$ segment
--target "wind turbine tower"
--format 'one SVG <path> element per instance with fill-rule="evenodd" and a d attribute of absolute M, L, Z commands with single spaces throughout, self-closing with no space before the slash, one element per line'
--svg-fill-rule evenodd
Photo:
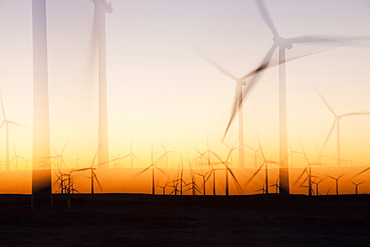
<path fill-rule="evenodd" d="M 92 0 L 95 8 L 94 13 L 93 27 L 94 37 L 93 36 L 94 42 L 97 46 L 93 48 L 98 50 L 98 78 L 99 102 L 98 139 L 99 145 L 98 164 L 106 164 L 99 167 L 108 169 L 109 165 L 108 130 L 107 107 L 107 97 L 106 74 L 106 41 L 105 18 L 105 13 L 112 13 L 113 9 L 112 8 L 111 3 L 108 3 L 104 0 Z"/>
<path fill-rule="evenodd" d="M 47 34 L 46 11 L 46 0 L 33 0 L 32 5 L 33 44 L 33 159 L 32 188 L 32 205 L 51 205 L 51 200 L 52 186 L 51 182 L 50 159 L 50 139 L 48 89 L 48 70 L 47 47 Z"/>

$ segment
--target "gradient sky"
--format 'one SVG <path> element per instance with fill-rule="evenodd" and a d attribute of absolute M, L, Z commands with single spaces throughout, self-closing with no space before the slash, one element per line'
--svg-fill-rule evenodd
<path fill-rule="evenodd" d="M 220 142 L 228 121 L 235 87 L 235 83 L 194 54 L 195 51 L 202 51 L 236 76 L 242 76 L 257 67 L 272 44 L 272 35 L 262 19 L 254 1 L 196 0 L 183 1 L 175 0 L 141 0 L 129 1 L 112 1 L 114 12 L 106 16 L 107 47 L 109 139 L 111 155 L 129 153 L 131 140 L 135 154 L 140 158 L 136 165 L 142 167 L 148 165 L 153 142 L 155 158 L 163 153 L 161 141 L 171 150 L 176 151 L 172 156 L 172 165 L 179 161 L 181 155 L 195 157 L 194 147 L 205 151 L 207 137 L 210 147 L 226 157 L 227 150 Z M 92 20 L 94 8 L 90 0 L 65 0 L 61 1 L 47 1 L 48 20 L 51 133 L 51 144 L 59 151 L 68 143 L 65 153 L 65 161 L 72 167 L 77 156 L 81 157 L 80 166 L 89 165 L 97 147 L 97 81 L 91 45 Z M 293 150 L 301 150 L 301 144 L 314 156 L 323 143 L 334 118 L 317 95 L 314 88 L 321 92 L 335 111 L 342 113 L 355 111 L 370 110 L 370 40 L 355 45 L 340 47 L 287 64 L 288 141 Z M 32 43 L 31 0 L 0 0 L 0 81 L 7 118 L 31 127 L 32 123 Z M 342 0 L 314 1 L 293 0 L 273 1 L 264 1 L 281 36 L 290 37 L 308 34 L 370 37 L 370 2 L 366 0 L 346 1 Z M 269 157 L 277 160 L 278 140 L 278 70 L 274 67 L 265 73 L 245 105 L 245 144 L 258 148 L 258 135 Z M 370 145 L 370 115 L 341 119 L 342 149 L 343 158 L 350 160 L 348 165 L 365 166 L 369 161 L 367 155 Z M 32 132 L 28 130 L 12 126 L 10 130 L 11 157 L 15 146 L 19 155 L 31 159 Z M 297 45 L 287 52 L 287 58 L 323 50 L 323 46 Z M 226 140 L 231 147 L 237 145 L 237 127 L 234 123 Z M 335 156 L 335 132 L 324 152 L 328 155 Z M 3 128 L 0 133 L 1 160 L 5 160 L 5 133 Z M 252 153 L 246 149 L 247 167 L 254 167 Z"/>

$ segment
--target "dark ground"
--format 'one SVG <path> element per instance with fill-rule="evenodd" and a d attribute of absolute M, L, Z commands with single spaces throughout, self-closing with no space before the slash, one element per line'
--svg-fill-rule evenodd
<path fill-rule="evenodd" d="M 225 197 L 199 196 L 165 196 L 106 194 L 96 194 L 93 198 L 89 195 L 75 195 L 71 196 L 72 208 L 67 207 L 67 195 L 53 195 L 54 207 L 30 209 L 30 196 L 12 195 L 0 195 L 0 246 L 7 246 L 370 246 L 370 195 L 352 196 L 321 196 L 317 197 L 297 196 L 282 197 L 274 195 L 236 196 Z"/>

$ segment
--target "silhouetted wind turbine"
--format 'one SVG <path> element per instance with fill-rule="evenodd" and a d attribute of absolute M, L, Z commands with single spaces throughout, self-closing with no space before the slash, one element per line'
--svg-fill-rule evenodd
<path fill-rule="evenodd" d="M 307 162 L 307 166 L 306 167 L 300 175 L 296 181 L 296 183 L 302 177 L 304 173 L 307 173 L 307 177 L 306 178 L 302 183 L 302 184 L 305 183 L 306 180 L 308 180 L 308 187 L 307 185 L 308 191 L 308 195 L 311 196 L 312 196 L 312 190 L 313 192 L 312 185 L 312 165 L 318 165 L 318 163 L 312 163 L 310 162 L 304 149 L 302 145 L 302 152 Z"/>
<path fill-rule="evenodd" d="M 228 165 L 228 161 L 231 156 L 232 152 L 232 150 L 230 150 L 228 155 L 225 161 L 223 161 L 215 152 L 214 154 L 221 163 L 222 164 L 224 165 L 225 169 L 225 195 L 228 196 L 229 194 L 229 174 L 231 175 L 236 185 L 237 190 L 241 193 L 243 192 L 243 190 L 239 182 L 231 169 Z"/>
<path fill-rule="evenodd" d="M 107 3 L 106 0 L 92 0 L 95 8 L 94 12 L 93 29 L 93 38 L 92 43 L 97 47 L 92 47 L 98 50 L 98 65 L 99 97 L 99 110 L 98 137 L 99 147 L 98 164 L 106 164 L 100 168 L 109 168 L 109 159 L 108 136 L 108 128 L 107 105 L 107 97 L 106 74 L 106 41 L 105 18 L 105 13 L 112 13 L 113 9 L 111 3 Z"/>
<path fill-rule="evenodd" d="M 343 173 L 343 174 L 337 177 L 337 178 L 330 176 L 328 176 L 336 181 L 336 195 L 338 195 L 339 194 L 338 181 L 341 177 L 345 175 L 345 173 Z"/>
<path fill-rule="evenodd" d="M 316 184 L 316 196 L 320 195 L 319 194 L 319 184 L 327 178 L 324 178 L 318 181 L 319 182 L 313 181 L 311 182 L 314 184 Z"/>
<path fill-rule="evenodd" d="M 266 160 L 260 141 L 259 140 L 259 145 L 261 148 L 261 154 L 263 158 L 263 161 L 261 165 L 251 177 L 247 182 L 246 185 L 246 187 L 261 170 L 262 170 L 263 166 L 265 166 L 265 179 L 264 183 L 266 187 L 265 188 L 265 193 L 268 194 L 269 192 L 269 181 L 268 164 L 273 164 L 280 165 L 280 162 L 278 162 L 270 160 Z M 286 158 L 288 158 L 287 156 Z"/>
<path fill-rule="evenodd" d="M 278 194 L 278 189 L 280 188 L 278 183 L 278 179 L 279 179 L 278 177 L 275 183 L 275 184 L 270 185 L 269 187 L 275 187 L 275 193 Z"/>
<path fill-rule="evenodd" d="M 203 194 L 205 197 L 206 193 L 206 183 L 210 177 L 212 173 L 210 172 L 212 171 L 209 171 L 204 174 L 198 173 L 196 173 L 196 174 L 202 177 L 203 183 Z"/>
<path fill-rule="evenodd" d="M 99 151 L 99 148 L 98 150 L 94 156 L 90 167 L 73 170 L 72 171 L 76 172 L 90 170 L 91 174 L 91 176 L 89 177 L 91 180 L 91 194 L 94 195 L 95 191 L 95 180 L 98 185 L 101 192 L 102 192 L 102 187 L 95 172 L 96 168 L 93 167 L 95 162 L 96 157 Z M 98 166 L 100 165 L 99 163 Z M 103 163 L 102 165 L 104 165 Z"/>
<path fill-rule="evenodd" d="M 157 186 L 161 188 L 162 188 L 163 194 L 164 195 L 166 195 L 166 188 L 168 185 L 168 183 L 163 186 L 157 185 Z"/>
<path fill-rule="evenodd" d="M 10 164 L 9 157 L 10 159 L 9 152 L 9 125 L 12 125 L 24 128 L 28 128 L 26 126 L 21 124 L 7 119 L 3 102 L 2 94 L 0 90 L 0 99 L 3 116 L 3 119 L 1 124 L 0 125 L 0 129 L 4 126 L 5 126 L 6 140 L 6 157 L 5 164 L 6 170 L 9 170 L 10 166 Z"/>
<path fill-rule="evenodd" d="M 144 173 L 151 168 L 152 172 L 152 195 L 155 195 L 155 169 L 159 170 L 161 173 L 166 174 L 165 172 L 156 165 L 157 162 L 163 158 L 163 156 L 159 157 L 156 161 L 153 161 L 153 147 L 152 145 L 151 158 L 151 164 L 146 168 L 134 176 L 135 177 L 136 177 Z"/>
<path fill-rule="evenodd" d="M 358 116 L 366 115 L 370 115 L 370 112 L 353 112 L 341 114 L 338 115 L 331 107 L 321 94 L 317 91 L 317 93 L 328 109 L 334 116 L 334 120 L 327 137 L 325 140 L 320 152 L 322 152 L 325 148 L 336 126 L 337 134 L 337 166 L 341 166 L 341 156 L 340 137 L 340 121 L 343 117 Z"/>
<path fill-rule="evenodd" d="M 272 56 L 276 49 L 279 49 L 279 127 L 280 141 L 279 146 L 280 162 L 281 162 L 279 174 L 280 178 L 280 194 L 285 195 L 289 194 L 289 179 L 288 158 L 287 160 L 288 152 L 287 129 L 286 96 L 286 74 L 285 63 L 288 61 L 285 57 L 286 49 L 291 49 L 294 44 L 318 44 L 322 43 L 331 44 L 339 43 L 343 44 L 345 42 L 352 41 L 355 39 L 345 38 L 322 37 L 307 35 L 309 36 L 300 36 L 292 38 L 284 38 L 280 36 L 262 0 L 256 0 L 260 14 L 273 35 L 273 44 L 267 54 L 262 64 L 263 68 L 267 67 Z"/>
<path fill-rule="evenodd" d="M 358 187 L 359 185 L 364 183 L 365 181 L 358 183 L 356 183 L 351 180 L 350 181 L 351 183 L 355 185 L 355 194 L 358 195 Z"/>

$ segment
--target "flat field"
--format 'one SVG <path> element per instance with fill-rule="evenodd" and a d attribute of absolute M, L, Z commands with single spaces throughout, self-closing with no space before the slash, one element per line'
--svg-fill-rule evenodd
<path fill-rule="evenodd" d="M 97 194 L 93 196 L 85 194 L 65 195 L 53 195 L 53 207 L 30 207 L 31 195 L 0 195 L 0 245 L 5 246 L 370 246 L 370 195 L 319 196 L 315 197 L 296 195 L 285 197 L 274 195 L 234 196 L 155 196 L 140 194 Z M 67 207 L 67 198 L 71 199 L 71 207 Z"/>

